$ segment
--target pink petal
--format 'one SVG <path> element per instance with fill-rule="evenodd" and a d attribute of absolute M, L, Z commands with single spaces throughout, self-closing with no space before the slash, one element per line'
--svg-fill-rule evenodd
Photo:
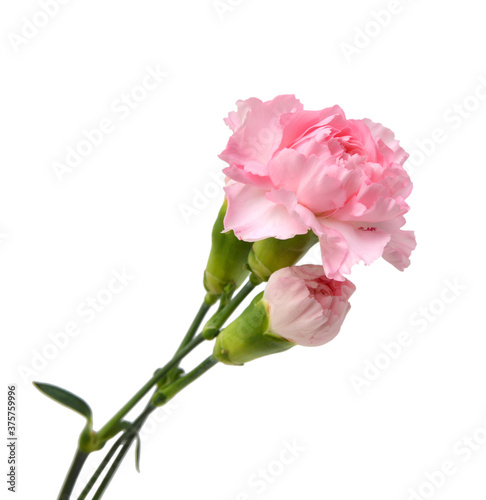
<path fill-rule="evenodd" d="M 367 266 L 382 256 L 385 247 L 391 238 L 390 234 L 380 228 L 360 226 L 356 227 L 351 224 L 332 221 L 328 220 L 320 220 L 323 231 L 323 235 L 320 238 L 323 264 L 327 277 L 341 281 L 344 279 L 344 274 L 349 274 L 353 265 L 363 261 Z M 336 233 L 341 237 L 339 238 Z"/>
<path fill-rule="evenodd" d="M 296 216 L 290 213 L 284 205 L 274 203 L 266 198 L 266 191 L 256 187 L 239 183 L 235 183 L 225 187 L 228 203 L 228 207 L 224 223 L 226 231 L 233 230 L 237 237 L 246 241 L 256 241 L 271 237 L 282 239 L 288 239 L 298 234 L 305 234 L 307 229 Z"/>
<path fill-rule="evenodd" d="M 392 234 L 390 242 L 386 246 L 382 257 L 399 270 L 402 271 L 410 265 L 410 257 L 411 253 L 416 247 L 416 239 L 413 231 L 398 230 Z"/>
<path fill-rule="evenodd" d="M 338 105 L 318 111 L 313 111 L 307 110 L 294 113 L 290 118 L 285 127 L 282 139 L 281 148 L 293 147 L 304 135 L 307 136 L 312 132 L 328 125 L 337 118 L 339 118 L 344 121 L 345 117 L 344 112 Z"/>
<path fill-rule="evenodd" d="M 335 165 L 336 161 L 330 153 L 322 158 L 315 156 L 306 157 L 293 149 L 283 149 L 270 161 L 268 170 L 270 178 L 275 186 L 295 192 L 299 203 L 314 213 L 318 213 L 335 210 L 346 202 L 346 191 L 343 186 L 344 181 L 350 172 Z"/>
<path fill-rule="evenodd" d="M 282 132 L 281 115 L 294 112 L 303 108 L 302 104 L 292 95 L 281 95 L 270 101 L 264 102 L 258 99 L 254 98 L 238 102 L 238 118 L 233 114 L 228 117 L 227 122 L 231 127 L 236 127 L 234 133 L 230 138 L 226 148 L 219 157 L 231 165 L 246 166 L 247 162 L 253 161 L 265 166 L 277 149 L 282 139 Z"/>
<path fill-rule="evenodd" d="M 396 163 L 402 166 L 410 155 L 400 146 L 398 139 L 397 141 L 393 132 L 379 123 L 375 123 L 368 119 L 362 120 L 366 124 L 378 146 L 380 154 L 390 163 Z"/>
<path fill-rule="evenodd" d="M 234 165 L 232 165 L 222 170 L 226 176 L 235 181 L 245 184 L 249 184 L 258 187 L 266 189 L 271 189 L 273 185 L 268 175 L 260 175 L 256 173 L 252 173 L 259 170 L 255 168 L 249 167 L 249 169 L 254 171 L 247 171 Z"/>

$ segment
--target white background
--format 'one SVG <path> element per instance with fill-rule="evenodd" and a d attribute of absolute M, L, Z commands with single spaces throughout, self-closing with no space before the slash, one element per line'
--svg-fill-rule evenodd
<path fill-rule="evenodd" d="M 171 356 L 203 297 L 202 274 L 209 249 L 210 228 L 223 197 L 213 178 L 224 164 L 217 158 L 230 134 L 222 120 L 237 100 L 255 96 L 265 100 L 284 93 L 295 93 L 309 110 L 340 104 L 351 118 L 368 117 L 393 129 L 403 146 L 415 156 L 409 170 L 415 185 L 407 227 L 416 230 L 418 244 L 411 267 L 402 274 L 383 261 L 355 269 L 352 278 L 358 287 L 351 312 L 338 338 L 320 349 L 299 348 L 240 367 L 218 366 L 174 401 L 144 433 L 141 475 L 134 470 L 133 449 L 105 498 L 246 500 L 251 499 L 363 499 L 383 500 L 485 498 L 486 430 L 484 310 L 484 158 L 485 108 L 486 84 L 484 12 L 477 0 L 465 0 L 454 5 L 437 0 L 403 1 L 376 24 L 373 13 L 390 7 L 385 1 L 222 1 L 217 11 L 211 0 L 67 1 L 34 34 L 25 27 L 29 20 L 46 21 L 36 0 L 22 0 L 1 5 L 0 292 L 2 347 L 2 393 L 6 402 L 7 383 L 18 383 L 19 459 L 17 499 L 55 498 L 75 448 L 82 418 L 42 396 L 29 382 L 33 379 L 58 384 L 84 397 L 93 407 L 97 429 Z M 65 163 L 67 148 L 79 146 L 84 130 L 96 129 L 102 119 L 112 119 L 112 131 L 69 173 L 57 178 L 52 163 Z M 105 289 L 114 270 L 134 278 L 87 324 L 86 299 Z M 121 94 L 135 92 L 147 73 L 146 66 L 168 72 L 163 81 L 127 113 L 117 108 Z M 401 332 L 409 334 L 409 344 L 360 391 L 354 383 L 374 361 L 387 365 L 382 344 L 393 343 Z M 445 461 L 453 462 L 455 472 L 438 488 L 422 485 Z M 56 352 L 50 340 L 72 321 L 79 325 L 79 334 Z M 294 441 L 302 450 L 291 464 L 278 463 L 283 449 Z M 211 352 L 207 345 L 187 362 L 188 368 Z M 6 471 L 7 449 L 2 445 L 1 469 Z M 461 443 L 467 434 L 475 437 L 469 447 Z M 271 480 L 257 480 L 263 469 Z M 411 497 L 410 488 L 426 496 Z M 87 470 L 103 456 L 97 453 Z M 443 291 L 452 283 L 457 293 Z"/>

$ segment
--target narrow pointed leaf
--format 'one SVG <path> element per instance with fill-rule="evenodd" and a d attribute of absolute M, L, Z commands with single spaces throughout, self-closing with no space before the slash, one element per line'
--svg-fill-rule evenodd
<path fill-rule="evenodd" d="M 88 404 L 84 400 L 72 393 L 59 387 L 53 385 L 36 382 L 33 382 L 34 386 L 43 393 L 52 399 L 65 406 L 75 411 L 83 416 L 91 423 L 92 419 L 92 411 Z"/>
<path fill-rule="evenodd" d="M 140 460 L 141 446 L 141 442 L 140 437 L 138 432 L 137 431 L 136 437 L 137 443 L 136 441 L 135 458 L 135 464 L 137 472 L 141 473 L 140 472 Z"/>

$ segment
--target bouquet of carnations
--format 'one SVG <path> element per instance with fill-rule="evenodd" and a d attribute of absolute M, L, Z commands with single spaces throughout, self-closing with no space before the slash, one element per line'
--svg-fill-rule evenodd
<path fill-rule="evenodd" d="M 140 448 L 138 434 L 149 415 L 218 363 L 241 365 L 261 357 L 285 351 L 295 346 L 320 346 L 332 340 L 338 333 L 350 308 L 349 300 L 356 288 L 346 277 L 356 263 L 363 262 L 367 265 L 381 257 L 402 271 L 410 264 L 410 255 L 416 244 L 413 231 L 402 230 L 409 207 L 405 201 L 413 187 L 403 166 L 408 156 L 389 129 L 370 120 L 349 120 L 339 106 L 316 111 L 304 110 L 302 105 L 293 95 L 283 95 L 266 102 L 253 98 L 237 102 L 237 111 L 230 112 L 225 122 L 233 132 L 220 158 L 229 165 L 223 170 L 226 176 L 225 197 L 212 231 L 212 244 L 203 280 L 205 295 L 201 306 L 174 356 L 99 430 L 93 430 L 91 409 L 83 399 L 59 387 L 40 383 L 34 384 L 45 394 L 84 416 L 87 422 L 79 437 L 77 449 L 59 496 L 60 500 L 69 500 L 86 458 L 118 436 L 77 499 L 82 500 L 97 486 L 93 499 L 101 498 L 131 445 L 136 442 L 137 465 Z M 189 372 L 180 367 L 186 356 L 204 342 L 214 342 L 213 354 Z M 297 266 L 298 261 L 315 245 L 319 245 L 322 264 Z M 232 322 L 226 324 L 241 303 L 264 283 L 265 287 Z M 152 391 L 150 398 L 138 417 L 129 422 L 124 417 Z M 203 322 L 213 305 L 215 310 L 211 317 Z"/>

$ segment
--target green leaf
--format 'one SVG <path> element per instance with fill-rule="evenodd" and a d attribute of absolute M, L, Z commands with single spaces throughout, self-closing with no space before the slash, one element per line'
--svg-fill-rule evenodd
<path fill-rule="evenodd" d="M 70 392 L 56 386 L 37 382 L 33 382 L 34 386 L 43 393 L 52 399 L 65 406 L 84 416 L 90 424 L 92 420 L 92 411 L 88 404 L 84 400 Z"/>
<path fill-rule="evenodd" d="M 136 436 L 137 444 L 136 442 L 135 457 L 135 464 L 137 472 L 141 473 L 140 472 L 140 460 L 141 446 L 141 442 L 140 437 L 138 432 L 137 432 Z"/>

